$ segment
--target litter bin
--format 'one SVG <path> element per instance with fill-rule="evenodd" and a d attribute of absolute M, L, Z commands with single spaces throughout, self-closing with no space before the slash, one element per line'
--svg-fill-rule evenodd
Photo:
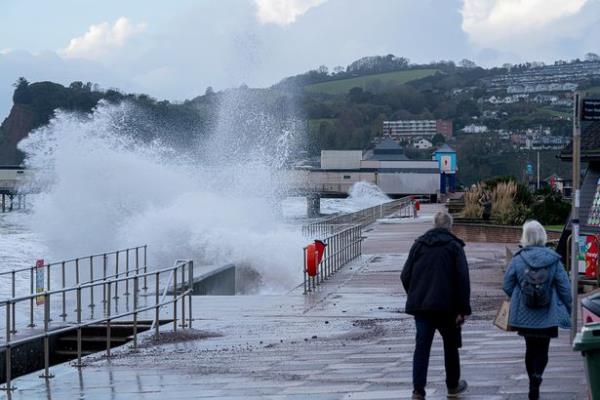
<path fill-rule="evenodd" d="M 586 298 L 582 299 L 582 315 L 584 323 L 585 324 L 600 322 L 600 293 L 595 294 Z"/>
<path fill-rule="evenodd" d="M 584 325 L 580 333 L 577 334 L 572 348 L 576 351 L 581 351 L 585 358 L 586 371 L 589 388 L 592 400 L 600 400 L 600 323 L 594 323 L 592 324 Z"/>

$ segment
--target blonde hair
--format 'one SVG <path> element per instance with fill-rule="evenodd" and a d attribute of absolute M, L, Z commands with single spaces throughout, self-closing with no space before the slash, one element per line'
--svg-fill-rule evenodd
<path fill-rule="evenodd" d="M 534 220 L 528 220 L 523 224 L 522 231 L 522 236 L 520 241 L 521 247 L 536 246 L 545 246 L 547 241 L 547 234 L 544 228 L 538 221 Z"/>

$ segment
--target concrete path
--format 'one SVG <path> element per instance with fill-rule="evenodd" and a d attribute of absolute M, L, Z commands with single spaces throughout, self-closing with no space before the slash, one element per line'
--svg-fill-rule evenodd
<path fill-rule="evenodd" d="M 405 300 L 399 277 L 406 254 L 415 237 L 429 228 L 434 206 L 427 206 L 418 221 L 384 221 L 365 229 L 364 258 L 344 268 L 315 293 L 305 296 L 296 291 L 286 295 L 224 297 L 210 296 L 194 298 L 194 330 L 174 334 L 165 329 L 160 346 L 146 338 L 139 352 L 132 352 L 127 345 L 116 351 L 110 360 L 102 356 L 90 356 L 81 370 L 65 365 L 52 368 L 56 377 L 46 382 L 33 374 L 13 381 L 18 388 L 10 397 L 17 399 L 301 399 L 409 399 L 412 391 L 411 370 L 415 325 L 410 317 L 402 313 Z M 523 360 L 524 348 L 523 340 L 515 334 L 504 333 L 493 327 L 491 321 L 502 296 L 500 289 L 505 247 L 499 244 L 467 244 L 472 279 L 474 315 L 464 327 L 462 354 L 463 375 L 471 386 L 464 399 L 526 399 L 527 383 Z M 550 362 L 542 389 L 542 399 L 585 399 L 586 395 L 582 356 L 571 351 L 566 330 L 551 345 Z M 445 399 L 442 342 L 436 336 L 429 369 L 428 399 Z"/>

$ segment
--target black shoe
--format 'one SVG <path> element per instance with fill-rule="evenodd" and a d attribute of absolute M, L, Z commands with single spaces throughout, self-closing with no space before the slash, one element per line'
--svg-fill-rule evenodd
<path fill-rule="evenodd" d="M 448 389 L 448 392 L 447 397 L 450 398 L 455 398 L 466 391 L 468 387 L 468 383 L 464 380 L 460 380 L 456 388 Z"/>
<path fill-rule="evenodd" d="M 422 394 L 416 391 L 413 391 L 411 400 L 425 400 L 425 395 Z"/>
<path fill-rule="evenodd" d="M 529 400 L 538 400 L 540 397 L 540 388 L 542 381 L 542 377 L 538 375 L 533 375 L 530 377 L 529 392 L 529 397 L 528 395 Z"/>

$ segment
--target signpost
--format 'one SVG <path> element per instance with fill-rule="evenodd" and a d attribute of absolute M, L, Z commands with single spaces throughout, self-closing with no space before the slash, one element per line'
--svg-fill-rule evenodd
<path fill-rule="evenodd" d="M 44 260 L 39 258 L 36 262 L 36 294 L 44 293 Z M 36 305 L 40 305 L 44 304 L 44 295 L 37 295 L 36 298 Z"/>
<path fill-rule="evenodd" d="M 583 118 L 583 102 L 579 93 L 575 91 L 573 101 L 574 108 L 573 111 L 573 138 L 572 142 L 573 184 L 572 205 L 571 224 L 572 228 L 571 243 L 571 258 L 570 262 L 571 268 L 572 310 L 571 315 L 571 343 L 574 339 L 577 331 L 578 307 L 578 288 L 579 270 L 578 266 L 579 258 L 579 223 L 580 189 L 579 185 L 580 175 L 580 152 L 581 130 L 581 121 Z M 588 104 L 587 116 L 593 115 L 594 104 Z M 597 106 L 600 108 L 600 101 Z"/>
<path fill-rule="evenodd" d="M 600 121 L 600 99 L 582 99 L 581 116 L 581 121 Z"/>

